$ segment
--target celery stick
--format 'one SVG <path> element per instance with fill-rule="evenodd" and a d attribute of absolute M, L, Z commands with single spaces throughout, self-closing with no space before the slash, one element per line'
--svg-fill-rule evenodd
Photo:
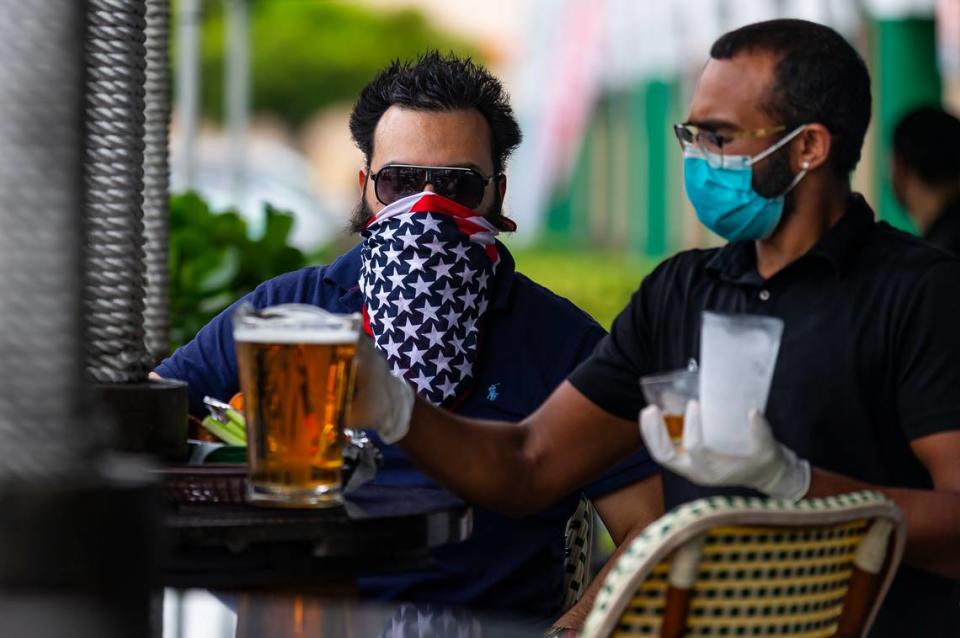
<path fill-rule="evenodd" d="M 212 416 L 208 416 L 202 422 L 203 427 L 222 440 L 226 443 L 232 445 L 246 445 L 245 437 L 242 438 L 237 436 L 236 433 Z"/>
<path fill-rule="evenodd" d="M 234 434 L 243 440 L 243 444 L 246 444 L 246 434 L 245 419 L 243 414 L 233 409 L 229 409 L 225 411 L 225 415 L 227 418 L 227 425 Z"/>

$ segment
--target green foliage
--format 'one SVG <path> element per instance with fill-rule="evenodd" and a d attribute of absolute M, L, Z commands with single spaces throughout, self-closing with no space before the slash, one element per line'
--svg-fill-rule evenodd
<path fill-rule="evenodd" d="M 464 42 L 435 30 L 419 10 L 372 9 L 347 2 L 304 0 L 251 0 L 251 41 L 252 107 L 255 112 L 275 114 L 293 126 L 301 124 L 318 110 L 335 102 L 355 100 L 361 88 L 392 60 L 413 58 L 429 48 L 475 56 L 477 52 Z M 212 3 L 204 19 L 202 53 L 202 104 L 205 115 L 218 120 L 221 116 L 223 100 L 223 66 L 225 53 L 224 12 L 218 3 Z"/>
<path fill-rule="evenodd" d="M 559 295 L 568 299 L 589 314 L 608 331 L 612 321 L 627 304 L 630 297 L 655 264 L 650 261 L 642 260 L 621 253 L 574 250 L 561 250 L 543 247 L 512 250 L 519 271 Z"/>
<path fill-rule="evenodd" d="M 303 253 L 287 243 L 294 221 L 291 214 L 266 206 L 264 233 L 256 239 L 249 237 L 245 220 L 235 211 L 215 212 L 195 193 L 172 196 L 170 207 L 170 268 L 171 336 L 172 346 L 176 347 L 189 340 L 206 323 L 231 303 L 271 277 L 303 267 L 307 263 Z"/>

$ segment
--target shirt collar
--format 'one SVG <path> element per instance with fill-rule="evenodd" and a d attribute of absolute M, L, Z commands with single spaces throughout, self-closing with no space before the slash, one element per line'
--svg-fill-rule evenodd
<path fill-rule="evenodd" d="M 358 244 L 349 251 L 343 254 L 326 268 L 324 278 L 325 283 L 337 286 L 340 291 L 340 302 L 346 306 L 355 306 L 358 310 L 362 302 L 362 294 L 359 288 L 359 279 L 361 267 L 361 252 L 362 244 Z M 500 261 L 495 278 L 494 296 L 491 301 L 492 308 L 501 309 L 507 306 L 515 277 L 515 260 L 505 245 L 497 241 L 497 246 L 500 257 Z"/>
<path fill-rule="evenodd" d="M 343 305 L 359 309 L 362 303 L 362 294 L 359 288 L 359 275 L 361 267 L 361 243 L 357 245 L 339 257 L 325 269 L 324 282 L 336 286 L 340 292 L 339 300 Z"/>
<path fill-rule="evenodd" d="M 860 194 L 851 194 L 845 214 L 800 260 L 816 259 L 823 260 L 836 272 L 842 272 L 863 242 L 874 222 L 873 212 Z M 759 285 L 764 282 L 756 269 L 756 251 L 754 243 L 749 241 L 730 243 L 721 248 L 713 258 L 707 263 L 706 268 L 730 283 Z"/>
<path fill-rule="evenodd" d="M 706 265 L 706 269 L 720 277 L 724 281 L 737 284 L 753 284 L 758 285 L 763 282 L 756 269 L 756 257 L 754 243 L 750 241 L 731 242 L 720 248 L 714 256 Z"/>
<path fill-rule="evenodd" d="M 492 307 L 496 309 L 503 309 L 508 305 L 511 291 L 515 278 L 515 260 L 505 245 L 498 241 L 496 243 L 500 257 L 500 261 L 495 278 L 495 287 L 493 292 Z"/>

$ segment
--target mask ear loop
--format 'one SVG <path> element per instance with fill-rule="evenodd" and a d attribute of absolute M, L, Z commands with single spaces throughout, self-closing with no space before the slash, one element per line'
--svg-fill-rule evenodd
<path fill-rule="evenodd" d="M 801 166 L 802 169 L 795 177 L 790 184 L 777 198 L 784 198 L 788 193 L 792 191 L 795 186 L 800 182 L 807 173 L 809 169 L 809 161 L 804 160 Z"/>
<path fill-rule="evenodd" d="M 757 162 L 765 158 L 778 150 L 788 143 L 803 131 L 807 125 L 803 124 L 797 127 L 785 136 L 775 144 L 750 159 L 749 164 L 751 166 Z"/>

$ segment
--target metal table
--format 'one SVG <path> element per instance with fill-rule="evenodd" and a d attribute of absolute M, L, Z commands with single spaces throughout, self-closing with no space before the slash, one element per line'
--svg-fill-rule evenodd
<path fill-rule="evenodd" d="M 350 593 L 358 576 L 429 567 L 431 548 L 466 540 L 472 529 L 472 511 L 465 503 L 447 492 L 422 488 L 367 485 L 348 495 L 344 507 L 305 510 L 262 508 L 241 503 L 243 473 L 238 468 L 202 467 L 189 469 L 220 481 L 172 488 L 168 469 L 168 494 L 176 494 L 165 513 L 163 545 L 160 559 L 162 585 L 179 588 L 245 589 L 310 587 L 328 593 Z"/>

